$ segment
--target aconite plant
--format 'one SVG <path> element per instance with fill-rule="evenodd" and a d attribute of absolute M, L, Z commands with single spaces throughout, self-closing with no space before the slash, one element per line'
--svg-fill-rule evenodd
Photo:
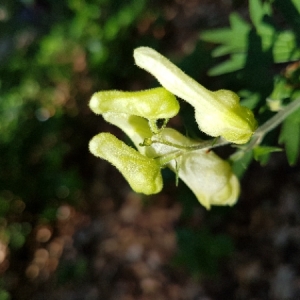
<path fill-rule="evenodd" d="M 239 180 L 233 172 L 230 164 L 215 154 L 211 149 L 230 143 L 237 147 L 237 151 L 231 158 L 236 160 L 259 145 L 265 134 L 276 126 L 288 115 L 300 106 L 300 101 L 294 101 L 263 125 L 257 129 L 257 123 L 251 110 L 241 105 L 239 97 L 236 93 L 226 90 L 210 91 L 188 76 L 165 57 L 149 47 L 141 47 L 134 50 L 134 58 L 136 65 L 150 73 L 159 81 L 162 87 L 137 92 L 119 91 L 101 91 L 94 94 L 91 99 L 89 105 L 92 111 L 97 114 L 101 114 L 106 121 L 120 128 L 134 142 L 135 148 L 129 146 L 110 133 L 100 133 L 91 139 L 89 147 L 92 154 L 106 160 L 115 166 L 123 175 L 133 190 L 138 193 L 143 193 L 147 195 L 159 193 L 163 187 L 163 180 L 161 169 L 167 167 L 174 171 L 177 179 L 181 179 L 193 192 L 199 201 L 206 209 L 210 209 L 212 205 L 234 205 L 239 197 L 240 189 Z M 214 137 L 210 140 L 198 141 L 185 136 L 174 129 L 167 127 L 168 120 L 178 114 L 180 107 L 176 96 L 193 106 L 195 114 L 195 119 L 200 130 L 209 136 Z M 158 126 L 156 121 L 164 119 L 163 126 Z"/>

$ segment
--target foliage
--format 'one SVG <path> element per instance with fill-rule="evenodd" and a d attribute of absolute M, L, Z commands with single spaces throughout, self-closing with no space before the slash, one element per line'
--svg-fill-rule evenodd
<path fill-rule="evenodd" d="M 250 23 L 246 21 L 238 14 L 234 12 L 230 15 L 230 28 L 213 29 L 200 33 L 200 39 L 209 42 L 219 44 L 212 52 L 212 56 L 218 59 L 219 63 L 210 69 L 209 74 L 213 76 L 232 73 L 241 86 L 239 93 L 242 98 L 242 103 L 257 112 L 257 118 L 262 121 L 269 117 L 271 112 L 280 111 L 286 104 L 299 98 L 299 63 L 300 55 L 299 46 L 300 42 L 298 29 L 300 11 L 299 2 L 294 0 L 282 1 L 270 1 L 250 0 L 249 8 Z M 300 136 L 297 132 L 299 125 L 299 119 L 300 109 L 284 121 L 278 141 L 285 145 L 288 161 L 292 165 L 298 161 L 300 146 Z M 283 67 L 280 73 L 271 72 L 275 65 L 280 63 Z M 257 155 L 257 150 L 254 158 L 265 164 L 266 155 Z M 264 154 L 273 152 L 274 148 L 264 147 Z M 282 20 L 278 18 L 278 13 L 285 22 L 282 27 Z M 291 130 L 292 126 L 296 129 L 292 134 Z M 277 147 L 274 140 L 273 145 Z"/>

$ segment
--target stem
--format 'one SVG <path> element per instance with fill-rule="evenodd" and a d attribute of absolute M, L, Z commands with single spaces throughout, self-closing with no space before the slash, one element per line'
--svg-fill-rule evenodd
<path fill-rule="evenodd" d="M 282 122 L 291 114 L 300 108 L 300 98 L 299 98 L 288 104 L 285 108 L 280 111 L 267 121 L 259 127 L 253 135 L 252 138 L 248 144 L 240 151 L 245 152 L 246 152 L 252 149 L 256 146 L 260 144 L 266 134 L 275 128 Z"/>
<path fill-rule="evenodd" d="M 187 151 L 192 151 L 204 149 L 213 148 L 219 147 L 224 145 L 229 144 L 229 142 L 219 137 L 214 139 L 213 140 L 203 141 L 197 144 L 191 145 L 185 145 L 177 144 L 161 139 L 163 140 L 153 140 L 150 142 L 154 143 L 157 143 L 162 144 Z"/>
<path fill-rule="evenodd" d="M 263 133 L 264 135 L 268 132 L 272 130 L 276 127 L 283 121 L 292 113 L 298 109 L 299 107 L 300 109 L 300 97 L 289 104 L 282 110 L 280 111 L 270 119 L 258 128 L 255 134 L 261 134 Z"/>

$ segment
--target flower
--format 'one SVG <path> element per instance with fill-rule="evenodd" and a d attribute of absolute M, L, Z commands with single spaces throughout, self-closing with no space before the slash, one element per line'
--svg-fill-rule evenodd
<path fill-rule="evenodd" d="M 177 174 L 179 178 L 185 182 L 187 186 L 191 189 L 201 204 L 208 209 L 213 205 L 234 205 L 238 198 L 240 190 L 239 182 L 237 178 L 233 173 L 229 164 L 216 155 L 213 151 L 199 150 L 189 151 L 191 150 L 179 150 L 174 146 L 170 146 L 177 144 L 183 145 L 187 148 L 196 144 L 195 141 L 184 136 L 175 130 L 170 128 L 165 128 L 157 135 L 153 135 L 146 120 L 137 116 L 131 116 L 124 114 L 107 113 L 103 115 L 104 119 L 110 123 L 116 125 L 126 133 L 142 154 L 150 158 L 161 158 L 165 157 L 169 158 L 166 165 Z M 153 143 L 149 146 L 142 146 L 141 144 L 145 138 L 161 141 L 157 143 Z"/>
<path fill-rule="evenodd" d="M 230 142 L 238 144 L 244 144 L 250 139 L 256 127 L 256 122 L 252 112 L 247 108 L 240 105 L 238 95 L 233 92 L 228 90 L 210 91 L 188 76 L 166 58 L 151 48 L 145 47 L 141 47 L 134 50 L 134 56 L 135 62 L 138 66 L 152 74 L 167 90 L 191 104 L 195 109 L 195 113 L 196 121 L 200 129 L 207 134 L 214 137 L 220 136 Z"/>
<path fill-rule="evenodd" d="M 142 91 L 131 92 L 119 91 L 101 91 L 94 94 L 91 99 L 89 105 L 92 111 L 97 114 L 103 114 L 108 112 L 123 113 L 140 116 L 149 119 L 156 119 L 171 118 L 178 114 L 180 106 L 175 96 L 165 89 L 161 87 Z"/>
<path fill-rule="evenodd" d="M 208 90 L 186 75 L 168 60 L 151 48 L 143 47 L 134 50 L 134 57 L 137 65 L 145 69 L 156 77 L 163 87 L 137 92 L 111 91 L 103 91 L 93 94 L 89 105 L 92 111 L 103 116 L 106 121 L 117 126 L 126 133 L 136 146 L 137 150 L 130 147 L 109 133 L 101 133 L 97 135 L 90 141 L 89 146 L 91 153 L 110 162 L 121 172 L 134 191 L 148 195 L 157 193 L 161 191 L 163 184 L 161 168 L 168 167 L 191 189 L 199 201 L 206 209 L 210 209 L 212 205 L 232 205 L 236 203 L 240 190 L 239 181 L 233 173 L 229 164 L 220 158 L 212 151 L 207 151 L 207 142 L 200 143 L 185 136 L 173 129 L 165 127 L 167 120 L 177 114 L 179 110 L 179 104 L 174 94 L 190 103 L 195 109 L 195 117 L 200 129 L 209 135 L 216 137 L 220 136 L 230 142 L 239 144 L 246 143 L 252 135 L 256 125 L 252 112 L 239 104 L 239 97 L 231 91 L 221 90 L 214 92 Z M 163 127 L 157 128 L 156 119 L 166 119 Z"/>
<path fill-rule="evenodd" d="M 122 174 L 128 182 L 132 189 L 138 193 L 143 193 L 147 195 L 160 192 L 163 186 L 163 182 L 159 163 L 154 159 L 143 155 L 134 149 L 130 147 L 118 139 L 113 135 L 109 133 L 101 133 L 92 138 L 89 145 L 90 152 L 96 156 L 108 161 L 116 167 Z"/>
<path fill-rule="evenodd" d="M 229 163 L 219 157 L 212 151 L 207 151 L 207 149 L 202 149 L 200 150 L 196 150 L 184 151 L 181 156 L 169 162 L 168 167 L 178 173 L 178 177 L 190 188 L 197 198 L 200 203 L 208 210 L 213 205 L 223 206 L 227 205 L 231 206 L 235 204 L 238 199 L 240 191 L 240 185 L 236 176 L 232 171 Z M 166 128 L 160 133 L 160 138 L 172 144 L 176 144 L 185 145 L 186 147 L 196 145 L 195 141 L 186 137 L 172 128 Z M 156 155 L 161 152 L 170 153 L 174 152 L 176 148 L 164 145 L 160 145 L 155 143 L 152 147 L 155 149 Z"/>

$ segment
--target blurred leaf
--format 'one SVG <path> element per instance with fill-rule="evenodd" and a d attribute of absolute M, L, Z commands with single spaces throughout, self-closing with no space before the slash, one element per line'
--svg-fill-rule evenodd
<path fill-rule="evenodd" d="M 11 299 L 10 294 L 6 291 L 2 289 L 0 289 L 0 300 L 9 300 Z"/>
<path fill-rule="evenodd" d="M 242 177 L 250 164 L 252 162 L 253 156 L 253 151 L 249 151 L 245 152 L 241 151 L 239 151 L 230 157 L 231 164 L 232 162 L 232 168 L 233 172 L 238 178 L 242 178 Z"/>
<path fill-rule="evenodd" d="M 297 37 L 298 44 L 299 46 L 300 36 L 299 30 L 300 24 L 300 17 L 299 19 L 300 13 L 300 2 L 297 0 L 284 0 L 286 1 L 278 0 L 274 0 L 273 2 L 275 7 L 277 8 L 284 17 L 287 23 L 291 24 L 291 25 Z"/>
<path fill-rule="evenodd" d="M 265 15 L 270 15 L 271 13 L 271 5 L 267 2 L 263 2 L 263 3 L 259 0 L 250 0 L 249 3 L 249 9 L 250 17 L 253 23 L 256 28 L 259 28 L 263 19 Z"/>
<path fill-rule="evenodd" d="M 209 42 L 220 44 L 213 50 L 212 55 L 215 57 L 230 55 L 229 59 L 217 65 L 209 70 L 209 75 L 213 76 L 220 75 L 240 70 L 245 66 L 247 60 L 251 59 L 250 55 L 254 55 L 257 46 L 262 48 L 258 50 L 263 53 L 271 52 L 273 56 L 271 60 L 277 63 L 292 61 L 300 59 L 299 38 L 299 30 L 294 27 L 294 31 L 288 30 L 277 30 L 274 24 L 275 20 L 272 15 L 272 8 L 270 2 L 258 0 L 249 1 L 249 6 L 250 16 L 254 26 L 256 35 L 260 37 L 261 41 L 261 45 L 256 45 L 251 42 L 249 34 L 254 29 L 235 12 L 230 14 L 230 28 L 224 28 L 211 30 L 201 33 L 200 39 Z M 292 13 L 299 24 L 300 15 L 295 10 L 289 1 L 289 6 L 292 6 L 287 10 Z M 259 66 L 265 61 L 262 59 L 256 59 L 256 65 Z M 249 52 L 251 46 L 253 51 Z"/>
<path fill-rule="evenodd" d="M 232 13 L 230 16 L 230 20 L 231 28 L 226 28 L 210 30 L 202 32 L 200 36 L 201 40 L 202 40 L 214 43 L 223 44 L 215 49 L 213 52 L 213 56 L 217 57 L 223 55 L 234 53 L 244 52 L 247 44 L 247 34 L 251 28 L 238 14 Z"/>
<path fill-rule="evenodd" d="M 241 105 L 247 107 L 252 110 L 258 105 L 260 100 L 260 96 L 259 93 L 255 93 L 251 92 L 248 90 L 241 90 L 238 94 L 240 95 L 241 99 Z"/>
<path fill-rule="evenodd" d="M 269 155 L 273 152 L 280 152 L 284 150 L 282 149 L 277 147 L 265 146 L 258 146 L 253 149 L 254 159 L 258 161 L 263 165 L 266 164 L 269 158 Z"/>
<path fill-rule="evenodd" d="M 231 56 L 231 59 L 219 64 L 216 66 L 211 68 L 208 72 L 209 75 L 212 76 L 216 76 L 232 72 L 236 71 L 242 68 L 245 64 L 246 59 L 246 55 L 242 53 L 238 54 L 235 54 Z"/>
<path fill-rule="evenodd" d="M 277 37 L 274 43 L 273 48 L 274 62 L 279 63 L 291 61 L 294 61 L 300 59 L 300 50 L 297 44 L 297 40 L 295 35 L 293 32 L 289 31 L 285 31 L 278 33 Z M 300 14 L 299 17 L 300 19 Z"/>
<path fill-rule="evenodd" d="M 297 111 L 290 115 L 283 123 L 280 134 L 279 138 L 279 142 L 284 144 L 289 164 L 291 165 L 295 165 L 298 160 L 299 156 L 300 146 L 300 110 L 297 110 Z"/>

